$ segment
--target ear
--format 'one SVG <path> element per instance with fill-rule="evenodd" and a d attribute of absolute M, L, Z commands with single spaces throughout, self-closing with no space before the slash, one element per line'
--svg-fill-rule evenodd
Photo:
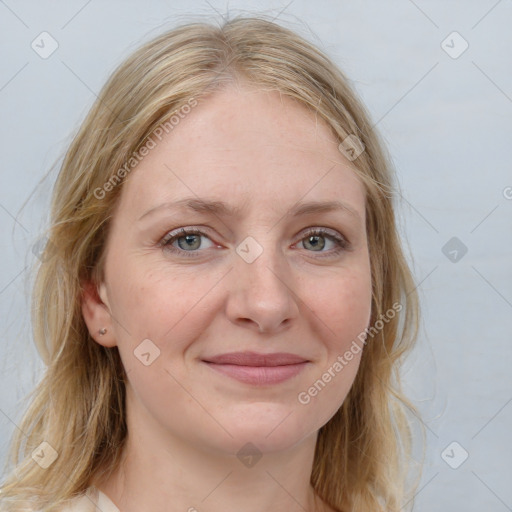
<path fill-rule="evenodd" d="M 82 295 L 81 304 L 83 317 L 92 338 L 101 345 L 108 347 L 112 347 L 117 345 L 113 330 L 113 324 L 107 297 L 105 284 L 103 282 L 98 286 L 91 282 L 82 282 Z M 106 328 L 106 333 L 101 336 L 99 331 Z"/>

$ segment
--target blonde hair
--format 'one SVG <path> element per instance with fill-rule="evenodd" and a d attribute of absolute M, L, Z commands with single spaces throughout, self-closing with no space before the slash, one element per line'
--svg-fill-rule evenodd
<path fill-rule="evenodd" d="M 53 191 L 48 239 L 34 285 L 32 317 L 35 343 L 47 367 L 43 378 L 31 395 L 30 405 L 13 437 L 10 458 L 14 468 L 2 485 L 0 503 L 9 510 L 22 510 L 21 505 L 32 504 L 44 512 L 52 512 L 117 468 L 127 433 L 125 417 L 125 373 L 116 347 L 106 348 L 91 339 L 80 309 L 83 279 L 97 283 L 102 279 L 105 241 L 130 160 L 148 140 L 152 133 L 185 105 L 203 98 L 219 87 L 240 78 L 263 89 L 277 90 L 319 115 L 343 142 L 349 135 L 364 143 L 364 150 L 352 163 L 365 186 L 367 229 L 373 288 L 371 326 L 380 320 L 383 328 L 375 329 L 363 351 L 359 370 L 349 393 L 339 410 L 319 431 L 311 480 L 317 494 L 335 510 L 357 512 L 382 510 L 398 512 L 412 493 L 405 484 L 411 460 L 412 431 L 405 407 L 415 410 L 402 394 L 399 371 L 403 356 L 412 348 L 418 334 L 419 306 L 414 284 L 397 231 L 393 200 L 396 187 L 388 155 L 367 113 L 342 72 L 321 51 L 292 31 L 262 17 L 235 17 L 219 27 L 199 22 L 188 23 L 162 34 L 140 47 L 111 75 L 68 149 Z M 59 455 L 47 470 L 35 463 L 30 454 L 45 440 Z M 399 302 L 401 313 L 382 322 L 383 315 Z"/>

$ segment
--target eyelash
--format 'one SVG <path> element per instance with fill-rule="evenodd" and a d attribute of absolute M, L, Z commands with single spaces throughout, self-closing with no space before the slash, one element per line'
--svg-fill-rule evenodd
<path fill-rule="evenodd" d="M 201 235 L 209 238 L 207 234 L 196 228 L 180 228 L 178 232 L 174 231 L 167 234 L 161 241 L 159 245 L 170 252 L 188 257 L 198 257 L 194 255 L 200 252 L 199 250 L 187 251 L 173 247 L 171 244 L 178 239 L 190 235 Z M 308 231 L 299 242 L 311 236 L 320 236 L 331 239 L 337 246 L 335 249 L 327 252 L 327 254 L 319 256 L 319 258 L 336 256 L 350 248 L 350 244 L 345 238 L 331 232 L 331 231 L 324 228 L 315 228 Z M 311 253 L 316 251 L 307 251 Z"/>

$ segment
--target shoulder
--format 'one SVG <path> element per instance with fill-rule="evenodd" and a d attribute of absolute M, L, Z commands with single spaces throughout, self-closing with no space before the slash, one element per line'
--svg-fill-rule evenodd
<path fill-rule="evenodd" d="M 116 505 L 111 501 L 109 497 L 93 486 L 91 486 L 83 493 L 69 500 L 59 508 L 59 512 L 120 512 Z M 41 512 L 40 507 L 30 507 L 30 512 Z M 8 510 L 12 511 L 12 509 L 6 509 L 0 502 L 0 512 L 8 512 Z M 24 512 L 29 509 L 23 508 Z M 18 508 L 14 510 L 20 510 Z"/>
<path fill-rule="evenodd" d="M 97 488 L 91 485 L 84 494 L 73 499 L 66 507 L 62 509 L 62 512 L 97 512 L 98 510 L 102 512 L 120 512 L 116 505 L 103 493 Z"/>
<path fill-rule="evenodd" d="M 66 504 L 59 508 L 59 512 L 120 512 L 107 497 L 96 488 L 93 486 L 87 489 L 86 492 L 69 500 Z"/>
<path fill-rule="evenodd" d="M 85 493 L 72 499 L 64 506 L 59 510 L 62 512 L 97 512 L 97 497 L 98 499 L 97 491 L 93 488 L 89 487 Z"/>

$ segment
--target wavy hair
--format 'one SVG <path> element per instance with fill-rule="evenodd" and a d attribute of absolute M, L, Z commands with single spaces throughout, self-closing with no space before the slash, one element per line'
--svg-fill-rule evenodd
<path fill-rule="evenodd" d="M 125 415 L 125 389 L 126 375 L 116 346 L 108 349 L 92 340 L 82 316 L 81 301 L 84 279 L 99 283 L 103 276 L 104 249 L 109 227 L 127 171 L 126 163 L 143 147 L 154 130 L 192 100 L 199 101 L 226 84 L 240 78 L 265 90 L 276 90 L 314 112 L 328 124 L 341 143 L 350 135 L 364 143 L 364 151 L 351 162 L 366 191 L 366 227 L 369 247 L 372 283 L 371 325 L 382 323 L 365 346 L 356 378 L 339 411 L 319 430 L 311 478 L 315 493 L 336 510 L 356 512 L 378 511 L 398 512 L 413 495 L 414 485 L 406 484 L 412 459 L 413 431 L 407 409 L 416 410 L 403 394 L 399 371 L 403 358 L 415 344 L 418 333 L 419 305 L 415 287 L 398 232 L 395 212 L 396 184 L 390 158 L 362 103 L 343 73 L 324 53 L 297 33 L 262 16 L 238 16 L 218 26 L 192 21 L 157 36 L 132 53 L 109 77 L 66 152 L 53 191 L 47 240 L 34 283 L 32 319 L 34 340 L 46 366 L 44 376 L 30 395 L 30 403 L 12 440 L 9 462 L 13 465 L 0 491 L 2 510 L 21 510 L 28 505 L 46 512 L 55 511 L 117 468 L 127 434 Z M 49 469 L 42 469 L 31 456 L 44 440 L 59 454 Z M 386 311 L 401 303 L 400 314 L 382 321 Z M 104 193 L 107 182 L 113 185 Z"/>

